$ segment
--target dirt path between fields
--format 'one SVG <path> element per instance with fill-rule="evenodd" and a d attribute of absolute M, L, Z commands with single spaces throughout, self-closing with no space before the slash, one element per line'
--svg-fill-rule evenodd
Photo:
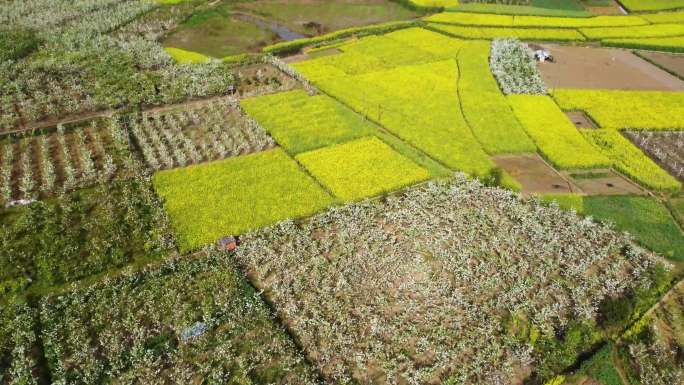
<path fill-rule="evenodd" d="M 541 43 L 529 45 L 534 49 L 540 47 L 549 50 L 555 59 L 554 63 L 540 63 L 539 68 L 543 78 L 549 88 L 615 89 L 628 90 L 643 90 L 684 91 L 684 81 L 626 50 L 620 49 L 585 47 Z"/>

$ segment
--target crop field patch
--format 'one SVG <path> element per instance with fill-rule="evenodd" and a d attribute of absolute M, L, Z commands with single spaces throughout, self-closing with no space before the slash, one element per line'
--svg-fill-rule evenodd
<path fill-rule="evenodd" d="M 166 255 L 175 246 L 169 223 L 149 183 L 138 178 L 125 181 L 116 181 L 67 194 L 60 199 L 34 203 L 27 206 L 0 211 L 0 277 L 0 299 L 16 294 L 33 287 L 43 289 L 72 282 L 134 263 L 141 263 Z"/>
<path fill-rule="evenodd" d="M 581 131 L 585 138 L 596 146 L 606 156 L 613 162 L 614 167 L 640 184 L 648 188 L 655 190 L 676 192 L 680 190 L 682 186 L 678 181 L 655 163 L 638 148 L 625 138 L 617 130 L 611 129 L 589 129 Z"/>
<path fill-rule="evenodd" d="M 657 163 L 662 166 L 678 179 L 684 182 L 684 132 L 680 131 L 664 132 L 642 131 L 626 131 L 625 136 L 652 158 Z"/>
<path fill-rule="evenodd" d="M 384 127 L 389 131 L 453 170 L 461 170 L 473 175 L 485 176 L 494 168 L 494 164 L 479 144 L 459 110 L 459 101 L 457 85 L 459 74 L 457 63 L 453 59 L 428 64 L 398 67 L 387 71 L 379 71 L 357 76 L 327 77 L 316 80 L 315 84 L 327 93 L 331 94 L 356 111 Z M 304 75 L 308 75 L 308 67 L 297 67 Z"/>
<path fill-rule="evenodd" d="M 610 160 L 602 154 L 583 137 L 563 112 L 558 108 L 550 97 L 538 95 L 509 95 L 508 98 L 518 119 L 522 123 L 528 134 L 536 144 L 543 155 L 558 168 L 565 169 L 598 168 L 611 165 Z"/>
<path fill-rule="evenodd" d="M 229 235 L 237 235 L 285 219 L 310 215 L 332 204 L 332 198 L 299 168 L 297 164 L 280 149 L 274 149 L 269 151 L 183 168 L 158 172 L 153 177 L 155 188 L 163 200 L 176 234 L 179 247 L 186 252 Z"/>
<path fill-rule="evenodd" d="M 38 369 L 38 358 L 35 352 L 37 337 L 35 332 L 37 315 L 34 309 L 25 304 L 6 304 L 0 303 L 0 384 L 37 383 L 40 373 Z"/>
<path fill-rule="evenodd" d="M 358 200 L 399 189 L 408 185 L 425 180 L 429 177 L 429 172 L 415 164 L 395 151 L 377 138 L 367 138 L 300 154 L 296 158 L 315 178 L 332 191 L 334 195 L 343 200 L 348 201 Z"/>
<path fill-rule="evenodd" d="M 305 91 L 300 90 L 241 100 L 241 106 L 246 112 L 263 126 L 286 151 L 295 154 L 366 136 L 371 135 L 378 129 L 373 125 L 346 107 L 326 95 L 309 96 Z"/>
<path fill-rule="evenodd" d="M 204 162 L 212 161 L 266 150 L 275 146 L 273 139 L 255 122 L 244 116 L 235 108 L 228 105 L 226 99 L 188 109 L 148 114 L 144 112 L 140 121 L 136 121 L 136 116 L 130 123 L 130 129 L 141 151 L 146 164 L 153 170 L 169 169 Z"/>
<path fill-rule="evenodd" d="M 380 202 L 367 202 L 334 209 L 299 226 L 290 221 L 247 235 L 235 258 L 253 282 L 266 295 L 324 377 L 333 382 L 390 383 L 401 378 L 418 383 L 440 383 L 452 378 L 455 383 L 487 383 L 509 377 L 530 362 L 530 370 L 544 372 L 558 364 L 542 347 L 555 340 L 555 331 L 595 319 L 598 304 L 607 295 L 620 297 L 629 288 L 639 287 L 653 259 L 630 246 L 624 237 L 573 214 L 539 205 L 526 204 L 507 190 L 485 188 L 461 176 L 450 182 L 434 182 Z M 533 343 L 505 326 L 512 317 L 534 329 Z"/>
<path fill-rule="evenodd" d="M 522 155 L 502 155 L 494 157 L 495 162 L 512 177 L 522 185 L 522 194 L 529 195 L 536 193 L 570 193 L 579 191 L 577 187 L 565 180 L 560 174 L 536 155 L 524 154 Z"/>
<path fill-rule="evenodd" d="M 662 255 L 675 261 L 684 261 L 684 238 L 677 224 L 667 208 L 654 198 L 648 197 L 621 196 L 615 197 L 597 197 L 585 197 L 584 202 L 584 213 L 600 220 L 613 224 L 617 230 L 629 232 L 644 246 Z"/>
<path fill-rule="evenodd" d="M 654 11 L 684 8 L 684 0 L 650 0 L 646 1 L 642 0 L 621 0 L 622 4 L 630 11 Z"/>
<path fill-rule="evenodd" d="M 580 110 L 584 111 L 603 128 L 646 130 L 671 130 L 684 129 L 684 92 L 635 91 L 556 89 L 552 93 L 553 97 L 563 110 Z"/>
<path fill-rule="evenodd" d="M 316 374 L 307 364 L 283 329 L 274 323 L 268 308 L 235 268 L 227 255 L 217 251 L 209 251 L 192 256 L 174 259 L 141 272 L 133 271 L 94 285 L 43 298 L 40 304 L 40 317 L 43 328 L 43 342 L 54 381 L 66 383 L 106 383 L 114 380 L 123 383 L 194 383 L 210 379 L 228 383 L 316 385 Z"/>
<path fill-rule="evenodd" d="M 126 132 L 117 127 L 109 120 L 94 120 L 80 126 L 67 128 L 61 126 L 54 132 L 34 136 L 28 135 L 17 138 L 6 138 L 0 142 L 0 203 L 8 203 L 16 199 L 29 200 L 53 196 L 62 191 L 68 191 L 97 184 L 98 182 L 111 180 L 118 177 L 123 178 L 130 177 L 133 171 Z"/>
<path fill-rule="evenodd" d="M 589 47 L 566 46 L 555 44 L 540 44 L 541 48 L 549 50 L 554 58 L 554 62 L 539 63 L 539 70 L 548 88 L 596 89 L 684 91 L 684 82 L 676 77 L 649 63 L 630 52 L 624 50 Z"/>
<path fill-rule="evenodd" d="M 544 41 L 583 41 L 587 39 L 578 31 L 571 29 L 547 28 L 514 28 L 492 27 L 479 27 L 475 28 L 468 26 L 451 25 L 435 23 L 430 23 L 427 28 L 456 38 L 472 39 L 491 40 L 499 38 L 517 38 L 521 40 Z"/>
<path fill-rule="evenodd" d="M 602 40 L 602 45 L 626 48 L 660 51 L 663 51 L 677 53 L 684 53 L 684 37 L 667 37 L 663 38 L 635 38 L 613 39 L 608 39 Z"/>
<path fill-rule="evenodd" d="M 536 147 L 516 118 L 507 100 L 502 94 L 496 81 L 489 68 L 489 60 L 490 44 L 486 42 L 468 43 L 459 53 L 458 60 L 460 75 L 458 82 L 458 92 L 464 116 L 470 127 L 485 151 L 490 154 L 506 154 L 532 152 L 536 152 Z"/>

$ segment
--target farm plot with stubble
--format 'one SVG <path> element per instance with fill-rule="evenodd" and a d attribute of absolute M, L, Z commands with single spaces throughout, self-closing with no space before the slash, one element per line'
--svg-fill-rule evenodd
<path fill-rule="evenodd" d="M 665 131 L 661 132 L 645 131 L 626 131 L 625 134 L 634 144 L 638 146 L 656 162 L 661 165 L 681 181 L 684 180 L 684 132 L 680 131 Z"/>
<path fill-rule="evenodd" d="M 487 188 L 460 175 L 453 181 L 432 183 L 388 198 L 383 202 L 365 202 L 331 210 L 299 225 L 289 221 L 244 236 L 244 245 L 234 257 L 247 272 L 248 277 L 267 297 L 323 376 L 331 382 L 369 384 L 401 382 L 418 383 L 508 383 L 512 377 L 531 375 L 542 380 L 573 363 L 580 352 L 605 337 L 596 323 L 602 301 L 646 288 L 656 261 L 616 232 L 585 219 L 534 203 L 527 204 L 507 190 Z"/>

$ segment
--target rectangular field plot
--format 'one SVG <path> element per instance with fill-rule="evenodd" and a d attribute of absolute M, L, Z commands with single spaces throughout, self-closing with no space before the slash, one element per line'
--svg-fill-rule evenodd
<path fill-rule="evenodd" d="M 648 280 L 646 273 L 655 260 L 621 235 L 570 213 L 536 204 L 528 204 L 506 190 L 485 188 L 461 175 L 456 180 L 431 183 L 425 187 L 409 189 L 400 197 L 390 196 L 383 202 L 371 201 L 335 209 L 312 218 L 305 224 L 286 223 L 243 236 L 243 244 L 234 256 L 256 286 L 263 291 L 324 377 L 332 383 L 380 384 L 385 383 L 438 383 L 481 384 L 504 383 L 523 368 L 544 377 L 569 365 L 582 350 L 587 349 L 602 335 L 593 322 L 599 316 L 596 305 L 608 296 L 619 298 Z M 555 335 L 574 335 L 572 345 L 564 345 Z"/>
<path fill-rule="evenodd" d="M 291 159 L 280 148 L 260 153 L 177 169 L 159 172 L 152 178 L 158 194 L 164 199 L 165 208 L 169 214 L 181 249 L 187 251 L 217 240 L 225 235 L 236 235 L 286 219 L 310 215 L 332 203 L 332 198 Z"/>
<path fill-rule="evenodd" d="M 143 113 L 142 122 L 132 121 L 130 128 L 141 150 L 146 163 L 154 170 L 167 169 L 261 151 L 271 148 L 276 144 L 257 123 L 245 117 L 236 109 L 230 107 L 224 99 L 191 109 L 149 114 Z"/>
<path fill-rule="evenodd" d="M 331 77 L 316 81 L 316 85 L 326 92 L 336 97 L 359 113 L 380 124 L 393 134 L 424 152 L 434 159 L 452 169 L 464 171 L 472 175 L 484 176 L 495 166 L 476 139 L 460 111 L 457 85 L 459 73 L 457 63 L 453 59 L 420 65 L 403 66 L 388 70 L 353 76 Z M 301 68 L 306 76 L 306 68 Z"/>
<path fill-rule="evenodd" d="M 205 254 L 176 259 L 140 272 L 131 272 L 92 286 L 45 298 L 41 302 L 41 318 L 45 355 L 50 358 L 49 363 L 53 381 L 60 383 L 103 384 L 108 383 L 171 384 L 199 384 L 210 379 L 225 384 L 249 384 L 316 385 L 316 374 L 308 365 L 282 328 L 275 324 L 267 307 L 235 268 L 227 255 L 213 251 Z"/>
<path fill-rule="evenodd" d="M 667 208 L 654 198 L 626 196 L 618 197 L 603 197 L 597 196 L 584 198 L 584 213 L 598 219 L 612 223 L 618 230 L 629 232 L 644 246 L 664 256 L 676 261 L 684 261 L 684 238 L 677 224 Z"/>
<path fill-rule="evenodd" d="M 585 129 L 581 131 L 585 138 L 599 148 L 603 154 L 610 158 L 614 165 L 617 169 L 645 187 L 662 191 L 677 191 L 681 189 L 681 184 L 674 178 L 650 159 L 627 139 L 622 136 L 619 131 L 612 129 Z"/>
<path fill-rule="evenodd" d="M 667 170 L 681 181 L 684 181 L 684 131 L 667 131 L 663 132 L 641 131 L 628 131 L 624 133 L 634 144 L 640 148 L 656 162 Z"/>
<path fill-rule="evenodd" d="M 521 40 L 548 41 L 582 41 L 586 40 L 584 36 L 576 30 L 572 29 L 544 28 L 513 28 L 491 27 L 476 27 L 430 23 L 427 28 L 453 37 L 469 39 L 479 39 L 490 40 L 498 38 L 517 38 Z"/>
<path fill-rule="evenodd" d="M 554 165 L 562 169 L 587 168 L 597 168 L 610 166 L 611 162 L 584 138 L 567 117 L 549 97 L 536 95 L 510 95 L 508 98 L 516 115 L 538 147 L 541 153 Z"/>
<path fill-rule="evenodd" d="M 102 119 L 74 127 L 58 127 L 56 132 L 33 136 L 29 135 L 22 138 L 8 138 L 0 141 L 0 203 L 6 203 L 15 199 L 35 199 L 51 196 L 61 191 L 68 191 L 78 188 L 93 185 L 103 180 L 109 180 L 118 176 L 130 176 L 132 170 L 128 139 L 125 132 L 121 130 L 109 120 Z"/>
<path fill-rule="evenodd" d="M 488 154 L 505 154 L 531 152 L 536 152 L 536 146 L 527 135 L 515 116 L 507 100 L 500 90 L 496 80 L 490 71 L 489 60 L 490 44 L 486 42 L 473 42 L 464 46 L 458 56 L 460 75 L 458 83 L 459 95 L 464 115 L 475 136 Z"/>
<path fill-rule="evenodd" d="M 684 129 L 684 92 L 634 91 L 556 89 L 553 93 L 553 97 L 563 110 L 581 110 L 587 113 L 603 128 L 609 128 L 643 130 L 671 130 Z"/>
<path fill-rule="evenodd" d="M 116 181 L 90 189 L 80 190 L 57 199 L 34 203 L 28 206 L 0 211 L 0 299 L 28 288 L 43 289 L 72 282 L 135 262 L 142 262 L 165 255 L 174 245 L 169 224 L 149 182 L 139 179 L 134 179 L 129 181 Z"/>
<path fill-rule="evenodd" d="M 241 105 L 247 113 L 259 122 L 287 152 L 295 154 L 366 136 L 371 135 L 378 129 L 349 109 L 328 96 L 309 96 L 305 91 L 294 91 L 241 100 Z"/>
<path fill-rule="evenodd" d="M 367 138 L 300 154 L 296 158 L 313 176 L 332 191 L 337 197 L 347 201 L 360 199 L 377 195 L 384 192 L 389 192 L 429 178 L 429 172 L 398 153 L 377 138 Z"/>
<path fill-rule="evenodd" d="M 454 58 L 463 44 L 461 40 L 453 39 L 437 33 L 418 28 L 412 28 L 394 32 L 381 36 L 372 36 L 360 39 L 359 41 L 344 45 L 338 48 L 344 53 L 317 58 L 303 62 L 295 63 L 294 67 L 305 74 L 309 80 L 315 81 L 335 76 L 357 75 L 390 69 L 400 66 L 421 64 Z"/>

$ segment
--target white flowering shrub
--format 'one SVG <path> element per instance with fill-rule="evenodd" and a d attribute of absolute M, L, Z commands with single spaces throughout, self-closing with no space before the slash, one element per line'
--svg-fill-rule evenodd
<path fill-rule="evenodd" d="M 37 366 L 35 351 L 36 343 L 35 326 L 36 312 L 25 303 L 0 304 L 0 384 L 7 385 L 38 385 L 38 379 L 34 372 Z"/>
<path fill-rule="evenodd" d="M 490 68 L 504 94 L 546 94 L 546 86 L 540 74 L 530 49 L 523 43 L 516 39 L 494 39 L 492 43 L 490 54 Z"/>
<path fill-rule="evenodd" d="M 136 172 L 130 152 L 128 141 L 120 143 L 120 134 L 111 130 L 120 130 L 120 127 L 111 127 L 109 119 L 97 119 L 75 127 L 67 128 L 60 124 L 55 131 L 36 136 L 29 134 L 25 136 L 0 142 L 0 162 L 4 162 L 5 166 L 0 174 L 0 184 L 3 192 L 0 203 L 7 204 L 17 199 L 29 200 L 54 196 L 59 193 L 108 181 L 116 177 L 129 177 Z M 11 179 L 13 169 L 16 181 Z"/>
<path fill-rule="evenodd" d="M 281 317 L 327 380 L 342 383 L 408 383 L 413 384 L 440 383 L 449 379 L 455 384 L 507 384 L 516 370 L 546 359 L 535 355 L 535 346 L 530 340 L 515 338 L 506 326 L 512 318 L 525 319 L 540 333 L 539 339 L 551 339 L 571 322 L 594 323 L 600 301 L 649 284 L 645 274 L 655 263 L 653 258 L 611 229 L 552 207 L 523 202 L 519 196 L 506 190 L 483 187 L 480 183 L 458 175 L 453 182 L 432 182 L 381 202 L 364 202 L 333 209 L 302 224 L 287 222 L 242 237 L 243 244 L 235 257 L 258 288 L 263 289 Z"/>
<path fill-rule="evenodd" d="M 275 143 L 262 127 L 242 113 L 236 106 L 231 105 L 231 99 L 220 99 L 179 110 L 155 113 L 143 113 L 140 122 L 134 117 L 129 118 L 131 131 L 146 163 L 155 170 L 184 166 L 190 164 L 221 159 L 268 149 L 274 147 Z"/>
<path fill-rule="evenodd" d="M 41 301 L 40 310 L 43 343 L 53 382 L 57 384 L 83 383 L 92 384 L 115 382 L 119 384 L 182 384 L 205 383 L 238 384 L 282 384 L 305 385 L 318 383 L 316 374 L 281 327 L 276 324 L 269 309 L 232 263 L 229 255 L 218 251 L 209 250 L 190 257 L 174 258 L 158 266 L 147 267 L 140 271 L 131 271 L 88 287 L 74 289 L 64 294 L 48 296 Z"/>

